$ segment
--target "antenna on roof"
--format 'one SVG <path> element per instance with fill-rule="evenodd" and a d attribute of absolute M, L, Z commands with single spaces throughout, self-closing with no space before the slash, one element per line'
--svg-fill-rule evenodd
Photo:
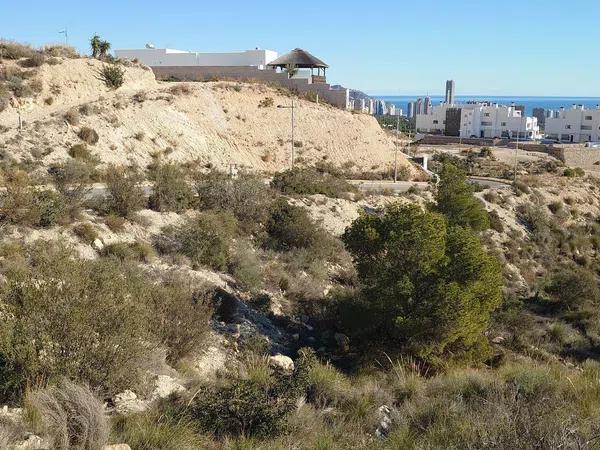
<path fill-rule="evenodd" d="M 145 46 L 146 49 L 155 49 L 155 45 L 152 43 L 146 43 Z"/>

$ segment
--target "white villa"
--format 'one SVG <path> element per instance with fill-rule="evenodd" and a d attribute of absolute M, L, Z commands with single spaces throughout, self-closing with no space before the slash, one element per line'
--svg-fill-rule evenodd
<path fill-rule="evenodd" d="M 416 128 L 419 133 L 440 134 L 465 138 L 502 138 L 537 139 L 541 137 L 539 126 L 536 118 L 523 116 L 522 111 L 513 105 L 507 106 L 483 102 L 472 102 L 463 104 L 442 104 L 431 107 L 427 113 L 423 111 L 416 114 Z"/>
<path fill-rule="evenodd" d="M 586 109 L 581 105 L 574 105 L 569 109 L 561 108 L 555 116 L 546 118 L 545 131 L 547 137 L 553 139 L 563 142 L 572 143 L 579 143 L 595 141 L 600 141 L 600 105 L 594 109 Z"/>
<path fill-rule="evenodd" d="M 148 44 L 144 49 L 123 49 L 115 50 L 115 56 L 120 59 L 137 60 L 146 65 L 151 67 L 170 66 L 203 66 L 238 67 L 245 66 L 256 67 L 260 69 L 265 69 L 268 64 L 277 59 L 278 53 L 274 51 L 265 49 L 256 49 L 237 52 L 215 53 L 210 53 L 194 52 L 164 48 L 155 48 Z"/>

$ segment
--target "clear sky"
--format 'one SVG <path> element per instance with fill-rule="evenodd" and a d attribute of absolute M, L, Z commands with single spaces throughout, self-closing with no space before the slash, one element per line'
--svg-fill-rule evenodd
<path fill-rule="evenodd" d="M 446 78 L 456 79 L 458 95 L 529 95 L 600 96 L 600 25 L 600 0 L 481 0 L 309 1 L 234 0 L 222 1 L 182 0 L 176 1 L 132 0 L 68 1 L 52 0 L 0 0 L 0 37 L 38 45 L 63 39 L 57 32 L 67 26 L 70 43 L 87 52 L 87 39 L 96 32 L 111 42 L 114 48 L 138 48 L 151 41 L 157 46 L 200 51 L 233 51 L 258 47 L 272 49 L 282 53 L 297 47 L 304 48 L 330 64 L 329 81 L 375 94 L 442 94 Z"/>

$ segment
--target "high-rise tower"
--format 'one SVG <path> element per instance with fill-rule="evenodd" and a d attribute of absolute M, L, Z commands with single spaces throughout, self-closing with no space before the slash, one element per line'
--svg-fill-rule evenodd
<path fill-rule="evenodd" d="M 455 104 L 454 103 L 455 97 L 455 84 L 454 80 L 446 80 L 445 103 L 451 105 Z"/>

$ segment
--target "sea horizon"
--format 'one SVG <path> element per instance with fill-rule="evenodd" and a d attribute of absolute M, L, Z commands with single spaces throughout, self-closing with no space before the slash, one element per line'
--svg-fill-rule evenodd
<path fill-rule="evenodd" d="M 587 109 L 595 109 L 600 103 L 600 97 L 556 96 L 527 96 L 473 95 L 459 95 L 454 97 L 457 104 L 465 103 L 469 101 L 485 101 L 502 104 L 510 104 L 514 102 L 517 105 L 524 105 L 526 115 L 532 115 L 534 108 L 554 109 L 560 109 L 560 107 L 569 108 L 574 104 L 578 105 L 582 105 Z M 408 102 L 414 101 L 418 98 L 424 98 L 424 95 L 380 95 L 371 97 L 379 100 L 383 100 L 400 108 L 406 113 Z M 445 100 L 445 97 L 442 95 L 429 95 L 434 106 Z"/>

